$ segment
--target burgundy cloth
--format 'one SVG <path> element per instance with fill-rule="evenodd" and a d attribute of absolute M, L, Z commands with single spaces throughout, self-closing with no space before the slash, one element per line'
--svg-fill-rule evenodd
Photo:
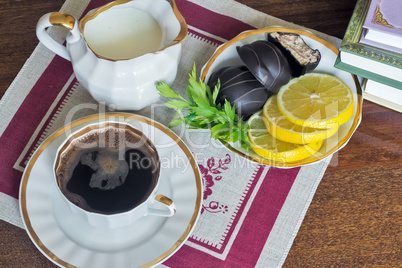
<path fill-rule="evenodd" d="M 209 246 L 208 241 L 202 242 L 191 237 L 189 238 L 190 242 L 204 248 L 208 251 L 202 251 L 186 244 L 174 255 L 163 264 L 174 267 L 251 267 L 255 266 L 283 204 L 293 184 L 300 169 L 296 168 L 288 169 L 271 168 L 264 173 L 266 166 L 257 166 L 253 179 L 241 205 L 238 209 L 237 216 L 233 218 L 233 222 L 222 242 L 220 249 Z M 54 104 L 57 96 L 70 77 L 72 72 L 71 63 L 56 55 L 50 64 L 27 96 L 0 138 L 0 192 L 18 199 L 19 188 L 22 172 L 14 168 L 15 165 L 24 168 L 39 139 L 52 117 L 60 107 L 64 96 L 60 99 L 53 110 L 48 114 L 49 107 Z M 220 44 L 221 42 L 197 31 L 201 30 L 227 40 L 232 38 L 242 31 L 253 29 L 251 26 L 233 18 L 216 13 L 190 2 L 182 0 L 177 0 L 177 5 L 190 27 L 189 34 L 198 37 L 215 44 Z M 257 183 L 263 179 L 249 209 L 245 212 L 245 206 Z M 208 186 L 208 168 L 200 165 L 200 169 L 203 175 L 204 184 L 211 194 L 212 188 Z M 84 13 L 108 2 L 104 0 L 98 1 L 92 0 Z M 224 259 L 217 258 L 206 252 L 210 251 L 219 254 L 230 246 L 230 251 Z M 26 145 L 34 135 L 36 135 L 33 144 L 21 159 L 20 163 L 17 163 Z M 238 231 L 234 234 L 234 228 L 243 214 L 246 214 Z M 45 117 L 45 122 L 39 134 L 33 132 Z M 229 245 L 229 239 L 235 236 L 233 243 Z M 208 209 L 211 205 L 204 204 L 203 209 Z M 208 195 L 208 191 L 204 191 L 204 195 Z M 72 84 L 76 82 L 75 78 Z M 64 94 L 68 94 L 67 90 Z"/>

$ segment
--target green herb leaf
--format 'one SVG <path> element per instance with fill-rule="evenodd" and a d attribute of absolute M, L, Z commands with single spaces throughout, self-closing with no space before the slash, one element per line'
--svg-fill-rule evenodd
<path fill-rule="evenodd" d="M 235 119 L 235 109 L 233 108 L 228 100 L 225 100 L 224 109 L 225 113 L 229 120 L 233 122 Z"/>
<path fill-rule="evenodd" d="M 171 98 L 176 98 L 181 99 L 185 101 L 187 101 L 176 91 L 172 90 L 169 86 L 169 85 L 164 82 L 157 82 L 157 84 L 156 86 L 158 90 L 160 95 L 164 97 Z"/>
<path fill-rule="evenodd" d="M 218 81 L 214 88 L 212 97 L 211 102 L 215 104 L 217 99 L 218 93 L 219 95 L 220 83 L 220 79 L 218 79 Z"/>
<path fill-rule="evenodd" d="M 169 127 L 173 128 L 174 127 L 178 126 L 184 123 L 185 123 L 185 122 L 184 118 L 178 117 L 180 118 L 176 118 L 171 121 L 169 125 Z"/>
<path fill-rule="evenodd" d="M 189 103 L 180 100 L 174 99 L 172 99 L 165 103 L 165 107 L 166 106 L 170 108 L 174 108 L 173 109 L 177 110 L 176 114 L 179 115 L 183 109 L 189 108 L 190 107 Z"/>
<path fill-rule="evenodd" d="M 226 100 L 224 104 L 216 104 L 220 86 L 220 80 L 212 91 L 207 84 L 202 81 L 197 81 L 196 76 L 196 69 L 195 64 L 189 74 L 189 80 L 186 89 L 186 93 L 189 100 L 184 99 L 177 91 L 171 89 L 166 83 L 160 82 L 155 85 L 160 95 L 170 99 L 164 104 L 168 107 L 176 110 L 179 117 L 172 120 L 169 126 L 174 127 L 185 123 L 189 128 L 202 129 L 210 129 L 212 139 L 220 139 L 227 142 L 239 142 L 243 149 L 250 149 L 247 133 L 249 127 L 243 119 L 238 117 L 233 106 Z M 186 115 L 181 113 L 188 113 Z"/>

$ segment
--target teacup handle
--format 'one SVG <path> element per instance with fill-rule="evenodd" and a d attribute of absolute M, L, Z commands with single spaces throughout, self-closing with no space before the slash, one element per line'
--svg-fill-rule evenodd
<path fill-rule="evenodd" d="M 58 12 L 51 12 L 53 13 L 48 13 L 42 16 L 37 23 L 36 32 L 38 39 L 49 49 L 60 56 L 67 60 L 71 61 L 70 56 L 65 46 L 59 43 L 52 38 L 46 31 L 47 27 L 58 25 L 70 30 L 70 33 L 67 37 L 67 41 L 69 42 L 77 40 L 80 38 L 80 33 L 78 29 L 78 24 L 76 19 L 72 16 L 66 13 Z"/>
<path fill-rule="evenodd" d="M 154 198 L 149 204 L 148 211 L 147 215 L 153 215 L 160 216 L 169 217 L 173 216 L 176 212 L 176 208 L 174 202 L 169 198 L 163 195 L 159 194 L 154 197 Z M 153 205 L 155 204 L 162 205 L 162 207 L 158 208 L 154 208 Z"/>

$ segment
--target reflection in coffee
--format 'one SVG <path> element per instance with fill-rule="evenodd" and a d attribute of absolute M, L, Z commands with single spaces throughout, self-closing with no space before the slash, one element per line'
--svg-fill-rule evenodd
<path fill-rule="evenodd" d="M 143 202 L 147 199 L 156 185 L 159 173 L 157 155 L 149 140 L 145 140 L 130 131 L 124 131 L 110 127 L 105 133 L 94 132 L 86 134 L 85 138 L 79 139 L 65 150 L 61 158 L 64 163 L 57 171 L 59 186 L 64 194 L 69 200 L 85 210 L 105 214 L 113 214 L 130 210 Z M 105 142 L 98 142 L 104 138 Z M 138 148 L 138 144 L 144 145 Z"/>

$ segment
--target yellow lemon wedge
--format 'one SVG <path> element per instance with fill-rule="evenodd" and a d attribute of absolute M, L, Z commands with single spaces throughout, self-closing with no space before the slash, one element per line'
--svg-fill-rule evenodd
<path fill-rule="evenodd" d="M 304 159 L 310 157 L 316 153 L 320 148 L 323 142 L 322 140 L 308 144 L 303 145 L 291 143 L 279 140 L 273 137 L 268 131 L 263 121 L 263 116 L 262 112 L 258 112 L 250 117 L 248 121 L 249 127 L 248 136 L 250 141 L 250 145 L 254 152 L 260 156 L 264 158 L 278 162 L 292 162 Z"/>
<path fill-rule="evenodd" d="M 285 115 L 288 120 L 297 125 L 324 129 L 337 127 L 346 122 L 352 117 L 354 109 L 353 102 L 353 96 L 349 87 L 340 79 L 332 75 L 317 73 L 310 73 L 293 79 L 279 90 L 277 97 L 277 104 L 281 113 Z"/>
<path fill-rule="evenodd" d="M 293 123 L 288 120 L 279 110 L 277 104 L 277 96 L 273 95 L 268 99 L 263 108 L 263 119 L 266 127 L 271 135 L 276 138 L 280 140 L 292 143 L 301 144 L 306 144 L 323 140 L 332 136 L 337 132 L 338 128 L 339 127 L 335 127 L 327 129 L 322 129 L 306 127 L 300 126 Z"/>

